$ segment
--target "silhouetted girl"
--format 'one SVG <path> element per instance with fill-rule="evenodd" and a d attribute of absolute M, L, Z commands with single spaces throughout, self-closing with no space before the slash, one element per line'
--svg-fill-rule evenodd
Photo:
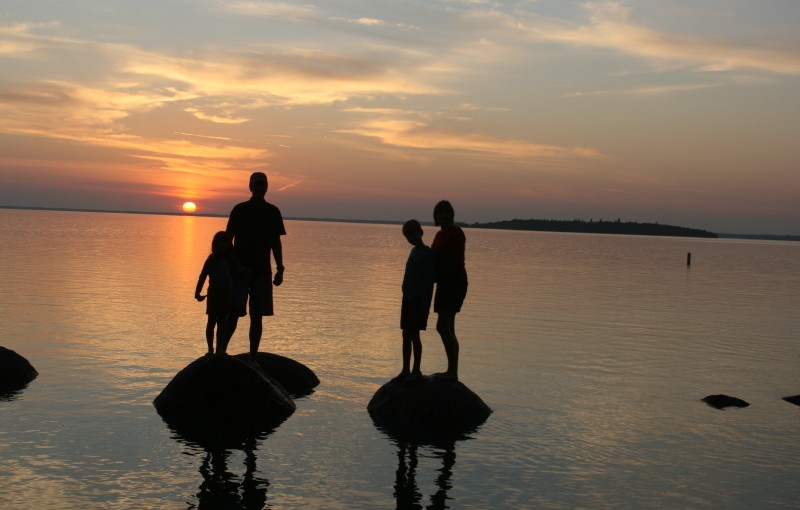
<path fill-rule="evenodd" d="M 455 331 L 455 315 L 460 311 L 467 292 L 468 281 L 465 266 L 465 236 L 463 230 L 454 224 L 454 210 L 450 202 L 443 200 L 436 204 L 433 214 L 435 225 L 440 226 L 440 230 L 436 235 L 431 246 L 435 254 L 436 290 L 434 300 L 434 312 L 438 313 L 437 329 L 444 345 L 448 364 L 446 372 L 434 374 L 435 377 L 452 380 L 458 380 L 458 368 L 459 346 Z"/>
<path fill-rule="evenodd" d="M 214 235 L 211 246 L 211 253 L 207 258 L 200 273 L 194 297 L 199 301 L 203 301 L 206 296 L 200 295 L 207 276 L 209 280 L 207 292 L 207 300 L 206 313 L 208 317 L 206 329 L 206 336 L 208 347 L 208 354 L 214 354 L 214 332 L 216 326 L 217 348 L 217 354 L 224 354 L 228 342 L 226 326 L 232 303 L 232 291 L 234 274 L 238 269 L 238 263 L 233 252 L 229 235 L 223 230 Z"/>

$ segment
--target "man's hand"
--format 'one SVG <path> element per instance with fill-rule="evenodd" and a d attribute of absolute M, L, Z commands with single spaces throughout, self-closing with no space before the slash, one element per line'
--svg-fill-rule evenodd
<path fill-rule="evenodd" d="M 283 282 L 283 278 L 284 268 L 283 266 L 279 266 L 277 269 L 273 282 L 274 286 L 280 286 Z"/>
<path fill-rule="evenodd" d="M 195 294 L 195 298 L 198 302 L 202 302 L 206 297 L 206 295 L 201 295 L 198 293 Z"/>

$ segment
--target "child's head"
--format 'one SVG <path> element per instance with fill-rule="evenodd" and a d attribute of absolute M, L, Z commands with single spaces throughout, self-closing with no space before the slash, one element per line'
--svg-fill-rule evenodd
<path fill-rule="evenodd" d="M 223 231 L 218 231 L 214 236 L 212 240 L 211 249 L 211 253 L 220 253 L 225 251 L 230 248 L 231 244 L 230 237 L 227 232 Z"/>
<path fill-rule="evenodd" d="M 405 222 L 402 228 L 403 234 L 406 238 L 410 244 L 415 245 L 420 242 L 423 235 L 423 231 L 420 223 L 416 219 L 412 219 Z"/>

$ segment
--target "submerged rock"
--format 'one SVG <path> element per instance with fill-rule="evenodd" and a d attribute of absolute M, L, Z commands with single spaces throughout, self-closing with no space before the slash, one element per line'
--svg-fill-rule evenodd
<path fill-rule="evenodd" d="M 783 400 L 796 405 L 800 405 L 800 395 L 796 395 L 794 396 L 784 397 Z"/>
<path fill-rule="evenodd" d="M 20 389 L 38 376 L 38 373 L 32 365 L 24 357 L 12 350 L 4 347 L 0 347 L 0 388 L 11 391 L 15 389 Z"/>
<path fill-rule="evenodd" d="M 729 407 L 736 407 L 741 408 L 749 406 L 749 403 L 741 399 L 722 394 L 708 395 L 701 400 L 710 406 L 719 409 L 723 409 Z"/>
<path fill-rule="evenodd" d="M 285 390 L 292 396 L 300 396 L 307 395 L 313 392 L 313 388 L 319 385 L 320 381 L 314 372 L 306 366 L 290 358 L 270 353 L 258 352 L 256 360 L 264 373 L 282 385 Z M 247 361 L 249 355 L 246 353 L 235 355 L 234 357 L 243 361 Z"/>
<path fill-rule="evenodd" d="M 235 428 L 251 430 L 262 430 L 280 423 L 294 412 L 295 404 L 282 386 L 259 369 L 246 362 L 231 356 L 203 356 L 180 371 L 153 401 L 154 406 L 167 423 L 174 428 L 197 427 L 224 430 Z"/>
<path fill-rule="evenodd" d="M 445 435 L 465 433 L 474 430 L 486 420 L 492 411 L 480 398 L 465 385 L 458 381 L 448 381 L 426 376 L 415 379 L 392 380 L 383 385 L 373 396 L 367 407 L 369 413 L 377 425 L 394 434 L 429 435 Z"/>

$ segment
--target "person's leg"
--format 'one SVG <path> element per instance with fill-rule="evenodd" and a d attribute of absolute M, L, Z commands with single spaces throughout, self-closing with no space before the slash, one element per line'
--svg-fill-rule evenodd
<path fill-rule="evenodd" d="M 249 277 L 235 279 L 232 290 L 231 308 L 226 321 L 225 330 L 224 341 L 218 343 L 217 352 L 220 354 L 225 354 L 230 341 L 236 330 L 238 325 L 239 318 L 245 316 L 247 307 L 250 283 Z"/>
<path fill-rule="evenodd" d="M 442 374 L 436 374 L 442 378 L 457 380 L 458 376 L 458 366 L 459 346 L 455 332 L 454 323 L 455 317 L 455 313 L 445 309 L 440 309 L 437 324 L 437 332 L 439 333 L 443 343 L 448 363 L 447 371 Z"/>
<path fill-rule="evenodd" d="M 205 332 L 208 348 L 208 354 L 213 354 L 214 350 L 213 348 L 214 330 L 216 320 L 214 316 L 210 314 L 207 318 L 207 323 Z"/>
<path fill-rule="evenodd" d="M 250 360 L 255 361 L 258 352 L 263 330 L 263 316 L 259 313 L 253 313 L 251 310 L 250 317 L 250 328 L 249 332 L 250 350 Z"/>
<path fill-rule="evenodd" d="M 220 315 L 216 317 L 217 331 L 216 330 L 217 349 L 217 353 L 219 353 L 222 346 L 227 344 L 228 334 L 227 336 L 228 319 L 228 315 Z"/>
<path fill-rule="evenodd" d="M 402 332 L 402 369 L 400 373 L 396 378 L 400 378 L 407 377 L 410 372 L 410 363 L 412 352 L 412 344 L 409 330 L 403 329 Z"/>
<path fill-rule="evenodd" d="M 420 338 L 420 330 L 411 330 L 410 341 L 413 350 L 414 358 L 413 367 L 411 371 L 411 375 L 415 377 L 421 376 L 421 368 L 422 346 Z"/>
<path fill-rule="evenodd" d="M 249 310 L 250 320 L 249 341 L 250 339 L 250 360 L 255 361 L 258 353 L 263 331 L 263 316 L 273 316 L 272 278 L 270 274 L 253 275 L 249 296 L 250 302 Z"/>
<path fill-rule="evenodd" d="M 227 348 L 232 337 L 237 327 L 239 317 L 234 313 L 230 313 L 225 322 L 224 335 L 217 337 L 217 354 L 226 354 Z"/>

